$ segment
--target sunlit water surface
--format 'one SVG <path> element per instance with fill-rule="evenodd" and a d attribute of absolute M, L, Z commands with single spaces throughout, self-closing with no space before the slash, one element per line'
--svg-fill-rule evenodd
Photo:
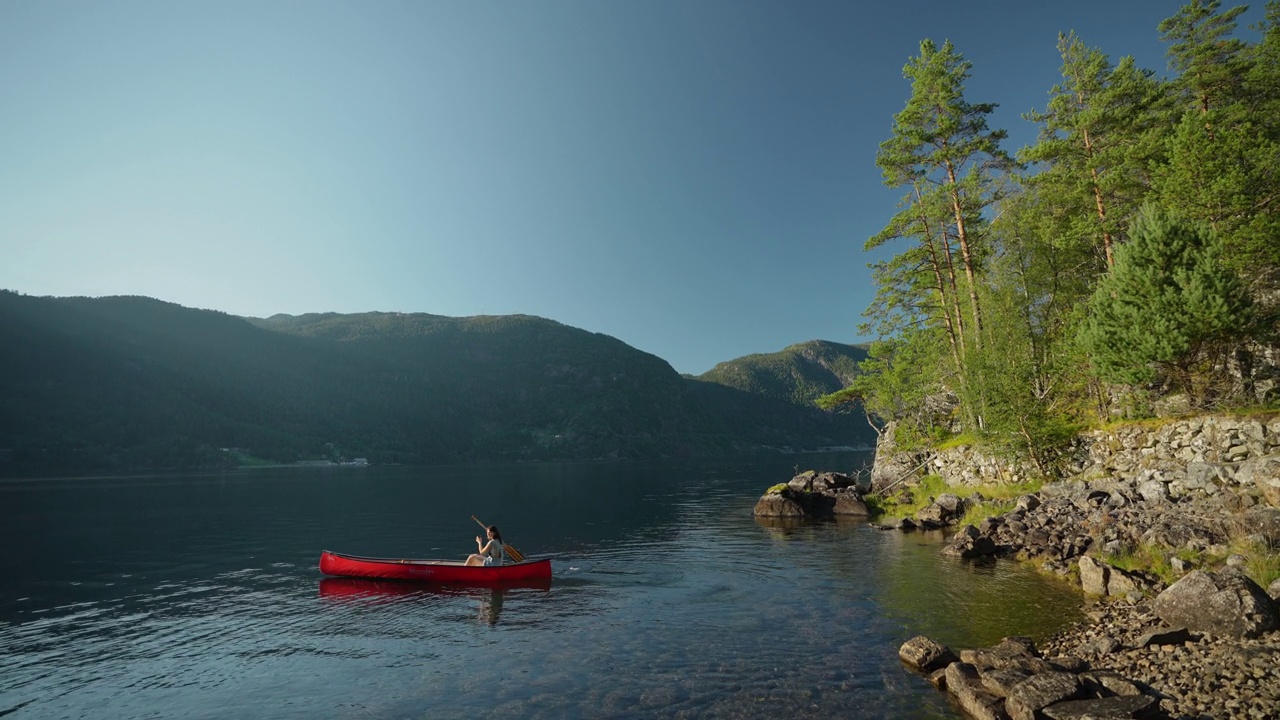
<path fill-rule="evenodd" d="M 1010 633 L 1042 638 L 1079 615 L 1079 598 L 1066 585 L 1008 562 L 982 567 L 940 557 L 938 538 L 877 531 L 850 521 L 778 527 L 755 520 L 750 510 L 763 489 L 805 468 L 851 470 L 868 461 L 862 454 L 834 454 L 744 461 L 288 470 L 134 479 L 11 481 L 0 483 L 0 535 L 5 547 L 0 613 L 0 715 L 12 718 L 475 718 L 882 718 L 960 717 L 941 694 L 900 666 L 895 649 L 908 637 L 922 632 L 958 647 L 989 644 Z M 462 557 L 474 548 L 472 514 L 501 526 L 507 541 L 531 556 L 553 558 L 551 588 L 469 589 L 322 578 L 315 566 L 322 548 L 373 556 Z"/>

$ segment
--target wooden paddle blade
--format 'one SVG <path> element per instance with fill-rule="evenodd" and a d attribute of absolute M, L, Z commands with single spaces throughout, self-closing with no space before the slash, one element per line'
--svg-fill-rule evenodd
<path fill-rule="evenodd" d="M 517 563 L 524 562 L 524 555 L 512 546 L 504 544 L 503 546 L 505 553 Z"/>

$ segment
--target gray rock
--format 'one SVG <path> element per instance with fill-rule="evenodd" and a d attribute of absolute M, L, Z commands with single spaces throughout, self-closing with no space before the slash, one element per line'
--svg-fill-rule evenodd
<path fill-rule="evenodd" d="M 1107 595 L 1115 597 L 1130 597 L 1134 598 L 1142 596 L 1145 590 L 1151 587 L 1151 582 L 1140 576 L 1111 566 L 1107 586 Z"/>
<path fill-rule="evenodd" d="M 1081 579 L 1082 589 L 1086 594 L 1100 596 L 1107 596 L 1110 571 L 1109 566 L 1099 563 L 1089 556 L 1081 555 L 1077 561 Z"/>
<path fill-rule="evenodd" d="M 1226 479 L 1234 476 L 1230 465 L 1218 463 L 1198 462 L 1191 462 L 1186 465 L 1186 476 L 1182 482 L 1186 487 L 1196 489 L 1205 489 L 1209 486 L 1226 484 Z"/>
<path fill-rule="evenodd" d="M 868 517 L 870 513 L 869 508 L 857 492 L 850 489 L 845 489 L 836 493 L 833 511 L 835 515 L 847 516 Z"/>
<path fill-rule="evenodd" d="M 947 689 L 961 708 L 970 716 L 978 720 L 1007 720 L 1009 716 L 1001 699 L 984 688 L 978 669 L 971 665 L 963 662 L 956 662 L 946 667 L 945 680 Z"/>
<path fill-rule="evenodd" d="M 1076 699 L 1081 693 L 1083 689 L 1080 679 L 1075 673 L 1052 671 L 1035 675 L 1017 684 L 1010 689 L 1006 702 L 1006 707 L 1013 720 L 1035 720 L 1038 712 L 1050 705 L 1067 700 Z"/>
<path fill-rule="evenodd" d="M 1237 572 L 1211 573 L 1197 570 L 1189 573 L 1158 595 L 1152 605 L 1153 612 L 1171 626 L 1184 626 L 1190 630 L 1234 637 L 1254 637 L 1280 628 L 1280 610 L 1273 599 L 1250 579 Z"/>
<path fill-rule="evenodd" d="M 1073 656 L 1059 656 L 1048 659 L 1048 663 L 1056 670 L 1078 674 L 1082 673 L 1090 669 L 1089 663 L 1081 658 Z"/>
<path fill-rule="evenodd" d="M 754 509 L 754 515 L 764 517 L 800 518 L 805 516 L 805 510 L 803 506 L 789 495 L 771 493 L 763 496 L 759 499 Z"/>
<path fill-rule="evenodd" d="M 1267 594 L 1275 601 L 1280 602 L 1280 578 L 1278 578 L 1269 585 L 1267 589 Z"/>
<path fill-rule="evenodd" d="M 1156 698 L 1143 695 L 1133 695 L 1095 699 L 1073 700 L 1059 702 L 1043 708 L 1042 713 L 1052 720 L 1125 720 L 1142 717 L 1158 702 Z"/>
<path fill-rule="evenodd" d="M 993 694 L 999 697 L 1007 697 L 1012 687 L 1026 679 L 1032 674 L 1027 671 L 1017 668 L 1006 668 L 1004 669 L 990 669 L 981 673 L 981 680 L 984 687 Z"/>
<path fill-rule="evenodd" d="M 960 652 L 960 660 L 983 671 L 1011 669 L 1024 671 L 1029 674 L 1048 672 L 1054 668 L 1046 661 L 1039 657 L 1039 653 L 1034 644 L 1028 637 L 1012 636 L 1003 639 L 994 647 L 979 649 L 965 649 Z"/>
<path fill-rule="evenodd" d="M 954 494 L 948 493 L 944 493 L 935 498 L 935 503 L 945 511 L 950 516 L 955 517 L 961 515 L 966 509 L 967 504 L 965 500 Z"/>
<path fill-rule="evenodd" d="M 924 636 L 915 636 L 902 645 L 899 650 L 899 657 L 905 663 L 916 669 L 927 673 L 944 668 L 957 660 L 955 654 L 946 646 Z"/>
<path fill-rule="evenodd" d="M 1252 458 L 1241 463 L 1236 472 L 1235 477 L 1238 483 L 1245 487 L 1256 485 L 1266 500 L 1274 507 L 1280 507 L 1280 453 L 1261 457 Z"/>
<path fill-rule="evenodd" d="M 1041 503 L 1040 499 L 1035 495 L 1023 495 L 1018 498 L 1016 502 L 1016 509 L 1024 511 L 1032 511 L 1040 507 Z"/>
<path fill-rule="evenodd" d="M 972 525 L 968 525 L 957 532 L 950 543 L 942 549 L 942 554 L 963 559 L 970 559 L 994 555 L 998 549 L 995 542 Z"/>
<path fill-rule="evenodd" d="M 1144 694 L 1141 688 L 1134 682 L 1114 671 L 1097 671 L 1082 675 L 1082 679 L 1086 684 L 1090 684 L 1102 689 L 1102 695 L 1129 696 L 1135 696 Z"/>
<path fill-rule="evenodd" d="M 795 476 L 788 482 L 788 486 L 793 490 L 803 492 L 808 492 L 813 491 L 813 481 L 817 476 L 817 472 L 810 470 Z"/>
<path fill-rule="evenodd" d="M 1157 480 L 1147 480 L 1139 485 L 1138 492 L 1145 501 L 1151 503 L 1157 503 L 1169 500 L 1170 496 L 1168 486 L 1164 483 Z"/>
<path fill-rule="evenodd" d="M 1121 645 L 1115 638 L 1109 637 L 1100 637 L 1090 644 L 1089 648 L 1095 655 L 1103 657 L 1110 655 L 1120 649 Z"/>

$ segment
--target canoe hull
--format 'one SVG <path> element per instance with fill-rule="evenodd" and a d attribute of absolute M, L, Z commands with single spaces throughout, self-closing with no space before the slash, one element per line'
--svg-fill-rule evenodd
<path fill-rule="evenodd" d="M 460 562 L 435 560 L 379 558 L 364 557 L 326 551 L 322 552 L 319 568 L 323 574 L 344 577 L 367 578 L 457 584 L 484 585 L 497 585 L 509 582 L 521 582 L 533 580 L 548 580 L 552 577 L 550 559 L 497 566 L 467 566 Z"/>

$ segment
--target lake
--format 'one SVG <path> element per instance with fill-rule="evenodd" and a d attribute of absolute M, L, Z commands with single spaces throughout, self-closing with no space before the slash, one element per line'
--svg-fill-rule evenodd
<path fill-rule="evenodd" d="M 896 647 L 915 634 L 927 634 L 959 648 L 990 644 L 1011 633 L 1042 638 L 1079 617 L 1081 598 L 1069 585 L 1008 561 L 982 566 L 941 557 L 939 537 L 878 531 L 856 522 L 822 522 L 786 527 L 755 520 L 750 511 L 764 489 L 805 469 L 850 471 L 870 461 L 863 453 L 705 461 L 488 466 L 276 469 L 198 476 L 0 482 L 0 536 L 6 548 L 0 604 L 0 716 L 8 718 L 631 718 L 960 718 L 939 692 L 900 666 Z M 551 588 L 465 589 L 322 578 L 315 566 L 322 548 L 369 556 L 463 558 L 475 548 L 473 514 L 500 527 L 506 541 L 531 557 L 553 558 Z"/>

